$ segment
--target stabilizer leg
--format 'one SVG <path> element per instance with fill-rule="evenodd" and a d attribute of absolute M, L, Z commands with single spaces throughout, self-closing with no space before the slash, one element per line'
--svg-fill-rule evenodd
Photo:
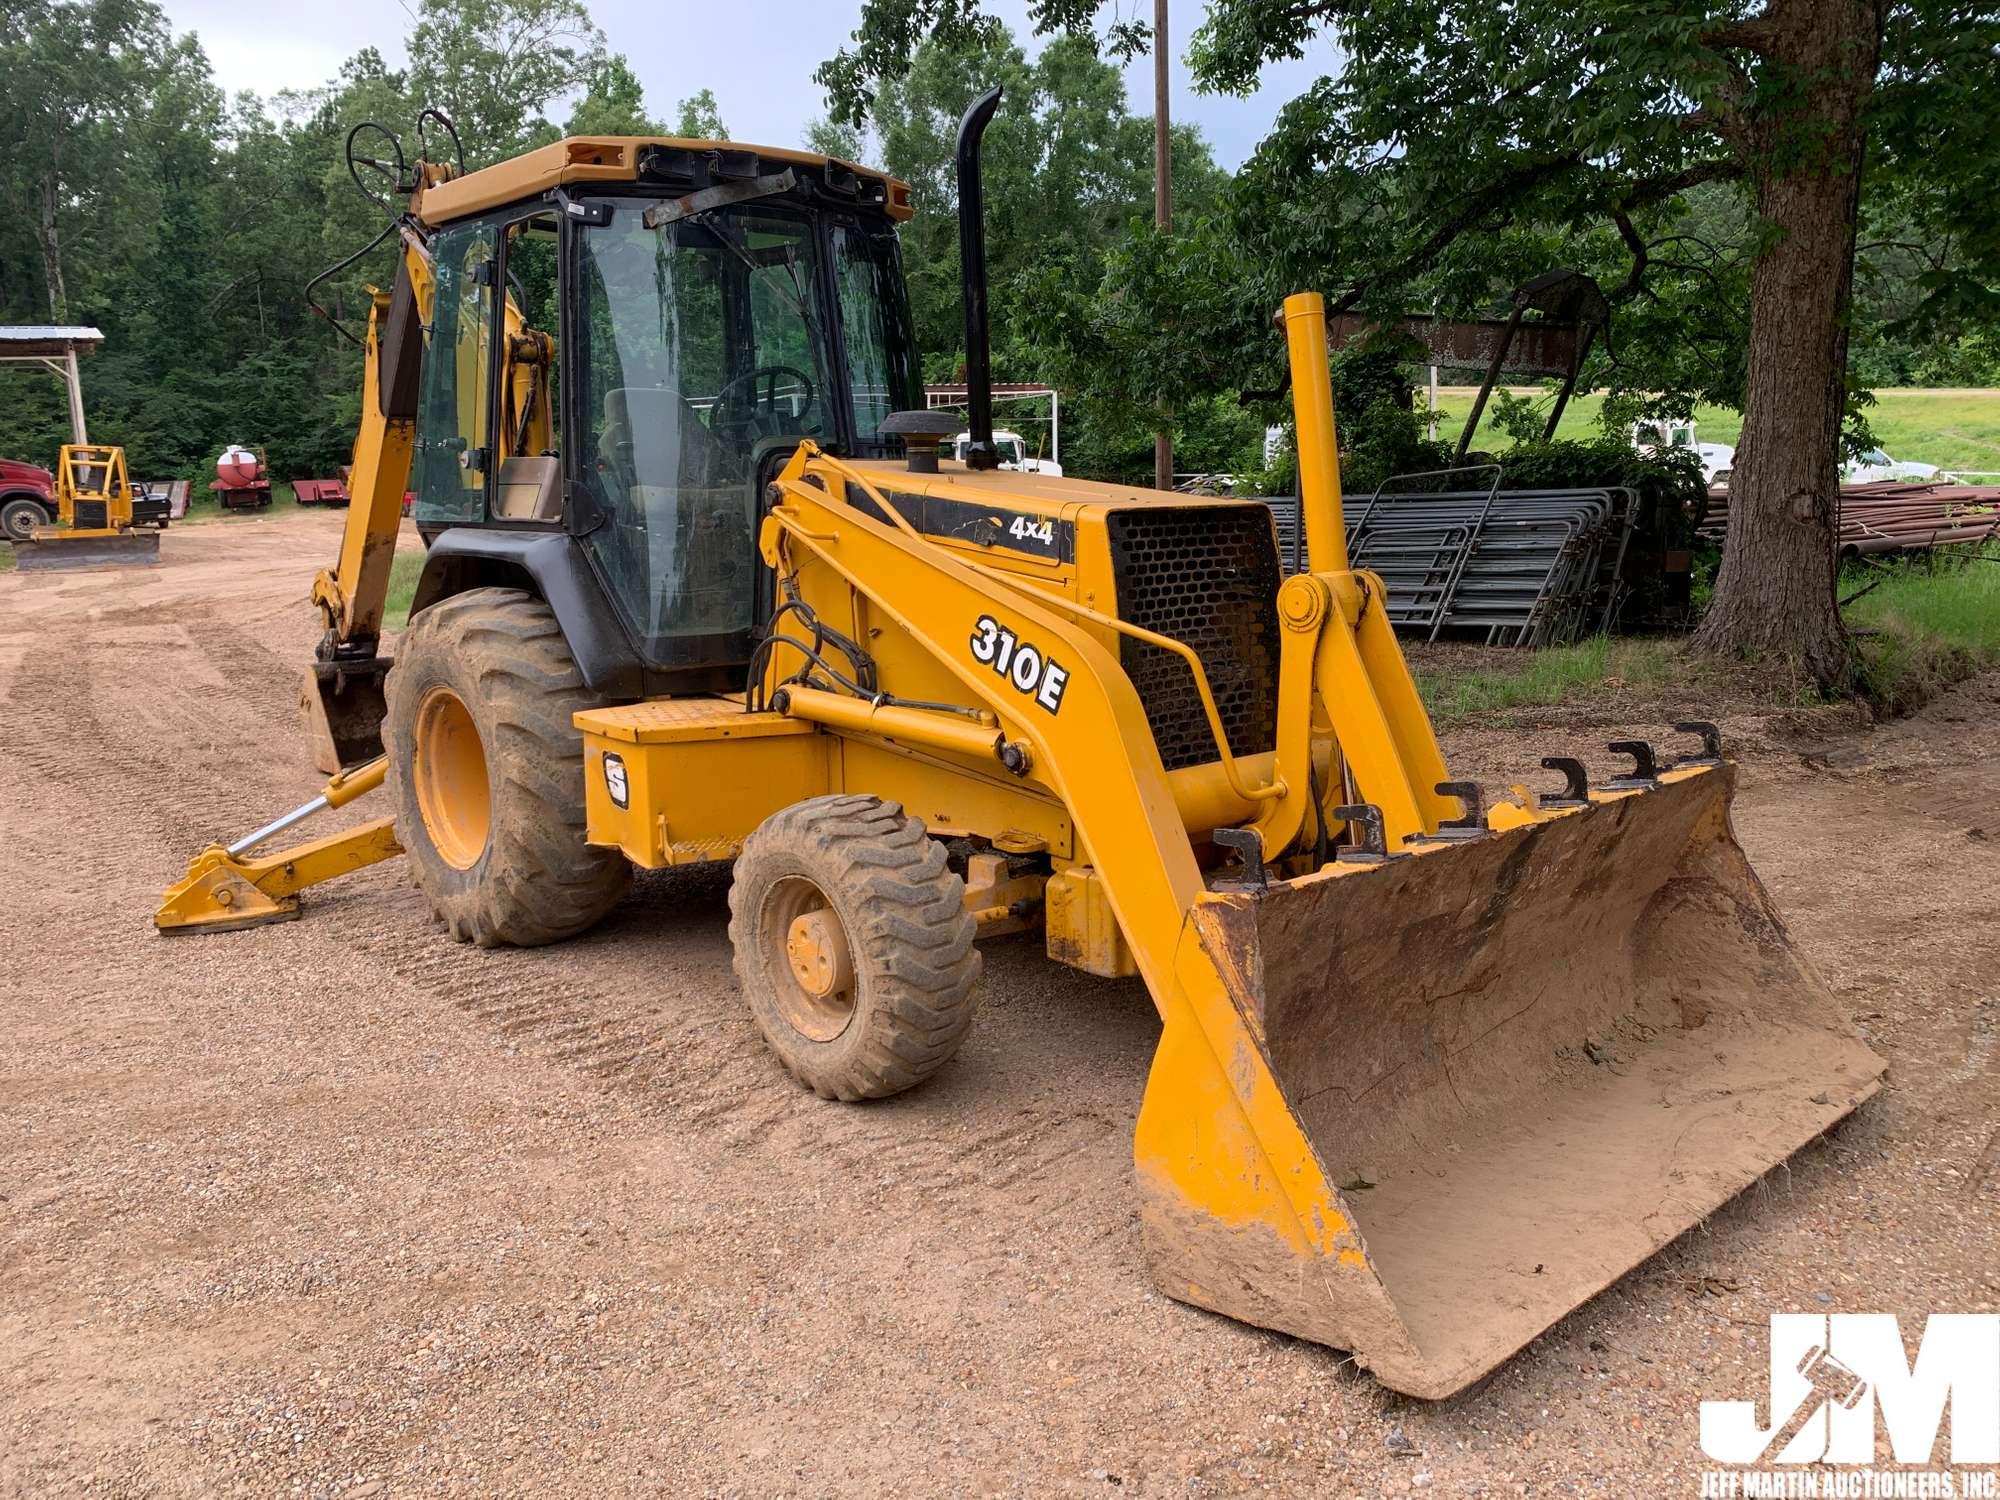
<path fill-rule="evenodd" d="M 401 854 L 392 817 L 379 818 L 342 832 L 267 857 L 248 858 L 248 850 L 319 812 L 348 803 L 380 786 L 386 775 L 386 759 L 380 759 L 334 777 L 319 796 L 230 846 L 210 845 L 191 861 L 187 874 L 167 891 L 154 919 L 161 933 L 232 930 L 298 916 L 298 891 Z"/>

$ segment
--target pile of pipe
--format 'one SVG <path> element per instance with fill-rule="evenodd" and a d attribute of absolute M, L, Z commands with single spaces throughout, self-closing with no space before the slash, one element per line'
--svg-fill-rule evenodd
<path fill-rule="evenodd" d="M 1843 485 L 1840 493 L 1838 531 L 1840 553 L 1847 557 L 1933 550 L 1942 547 L 2000 540 L 2000 486 L 1978 486 L 1955 483 L 1879 482 Z M 1729 501 L 1727 490 L 1712 491 L 1698 528 L 1701 535 L 1719 542 L 1727 528 Z"/>

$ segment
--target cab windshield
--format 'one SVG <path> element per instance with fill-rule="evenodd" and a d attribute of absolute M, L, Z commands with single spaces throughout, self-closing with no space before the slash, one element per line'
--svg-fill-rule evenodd
<path fill-rule="evenodd" d="M 809 437 L 842 451 L 878 452 L 880 421 L 911 404 L 914 363 L 902 311 L 893 243 L 846 226 L 827 226 L 778 205 L 757 205 L 678 218 L 654 228 L 644 222 L 656 200 L 614 201 L 610 224 L 584 230 L 578 257 L 582 472 L 606 521 L 588 533 L 611 591 L 652 658 L 686 660 L 691 637 L 712 639 L 721 657 L 736 654 L 728 643 L 753 625 L 759 481 L 772 458 Z"/>

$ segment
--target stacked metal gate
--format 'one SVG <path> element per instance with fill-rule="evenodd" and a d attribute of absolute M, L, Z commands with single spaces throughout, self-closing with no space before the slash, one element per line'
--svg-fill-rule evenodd
<path fill-rule="evenodd" d="M 1564 644 L 1614 627 L 1629 594 L 1623 570 L 1643 503 L 1629 487 L 1501 490 L 1501 470 L 1494 468 L 1399 476 L 1365 497 L 1349 497 L 1344 505 L 1351 565 L 1380 574 L 1388 590 L 1387 612 L 1400 631 L 1434 641 L 1447 634 L 1513 647 Z M 1271 498 L 1282 554 L 1295 572 L 1305 567 L 1297 497 Z M 1427 491 L 1420 486 L 1438 481 L 1464 485 L 1469 477 L 1478 486 Z"/>

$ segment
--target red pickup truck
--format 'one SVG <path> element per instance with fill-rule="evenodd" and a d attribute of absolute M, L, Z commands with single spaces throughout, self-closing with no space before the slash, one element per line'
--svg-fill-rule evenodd
<path fill-rule="evenodd" d="M 0 536 L 10 543 L 26 541 L 35 527 L 55 524 L 57 511 L 54 490 L 54 476 L 49 470 L 22 462 L 0 459 Z"/>

